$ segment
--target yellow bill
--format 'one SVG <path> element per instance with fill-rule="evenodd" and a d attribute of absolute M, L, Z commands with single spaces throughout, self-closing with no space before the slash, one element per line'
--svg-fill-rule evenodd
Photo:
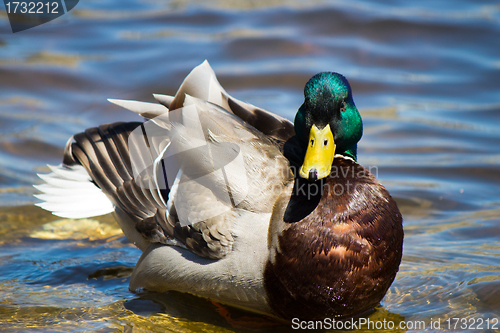
<path fill-rule="evenodd" d="M 320 130 L 314 124 L 310 131 L 309 141 L 303 164 L 300 170 L 300 176 L 306 179 L 315 180 L 327 177 L 330 173 L 335 153 L 336 147 L 329 124 Z"/>

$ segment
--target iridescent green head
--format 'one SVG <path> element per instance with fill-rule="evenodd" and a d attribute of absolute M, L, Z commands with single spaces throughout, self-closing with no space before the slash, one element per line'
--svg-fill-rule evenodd
<path fill-rule="evenodd" d="M 299 174 L 304 178 L 314 180 L 323 178 L 329 175 L 335 154 L 341 154 L 356 159 L 357 143 L 362 137 L 362 122 L 361 117 L 353 101 L 351 88 L 346 78 L 338 73 L 330 72 L 324 72 L 315 75 L 308 81 L 304 89 L 305 100 L 295 116 L 294 126 L 297 137 L 306 149 L 305 159 Z"/>

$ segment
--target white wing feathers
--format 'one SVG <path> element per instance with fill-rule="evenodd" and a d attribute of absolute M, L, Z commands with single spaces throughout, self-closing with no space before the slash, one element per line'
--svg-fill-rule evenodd
<path fill-rule="evenodd" d="M 54 166 L 49 166 L 52 172 L 48 174 L 37 174 L 46 183 L 33 186 L 42 193 L 34 196 L 44 202 L 35 204 L 46 210 L 51 211 L 54 215 L 67 218 L 84 218 L 106 214 L 114 211 L 114 206 L 106 195 L 97 187 L 92 183 L 90 178 L 83 166 L 77 165 L 69 167 L 64 165 Z"/>

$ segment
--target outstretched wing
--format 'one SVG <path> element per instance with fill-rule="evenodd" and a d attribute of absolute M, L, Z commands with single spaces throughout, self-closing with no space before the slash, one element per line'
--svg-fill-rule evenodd
<path fill-rule="evenodd" d="M 91 177 L 83 181 L 93 183 L 102 191 L 114 208 L 118 220 L 127 237 L 143 250 L 153 242 L 186 247 L 201 256 L 209 258 L 221 258 L 231 251 L 235 239 L 232 229 L 242 210 L 260 213 L 270 213 L 277 197 L 291 178 L 289 163 L 273 140 L 286 141 L 293 133 L 293 125 L 287 120 L 234 99 L 225 92 L 218 82 L 210 66 L 206 62 L 193 70 L 184 81 L 175 97 L 154 95 L 161 104 L 119 100 L 109 100 L 150 119 L 144 123 L 114 123 L 88 129 L 82 133 L 76 134 L 66 147 L 63 164 L 58 170 L 81 170 L 81 165 Z M 109 203 L 89 212 L 109 212 Z M 44 186 L 42 192 L 53 191 Z"/>
<path fill-rule="evenodd" d="M 223 257 L 231 251 L 234 240 L 232 229 L 241 209 L 256 212 L 271 212 L 276 197 L 290 178 L 288 163 L 276 146 L 264 135 L 225 110 L 208 102 L 188 97 L 183 108 L 168 113 L 158 119 L 144 123 L 115 123 L 89 129 L 74 136 L 65 151 L 64 163 L 67 169 L 81 164 L 95 183 L 106 195 L 113 204 L 119 216 L 127 216 L 121 226 L 127 236 L 142 249 L 152 242 L 183 246 L 202 256 L 215 259 Z"/>

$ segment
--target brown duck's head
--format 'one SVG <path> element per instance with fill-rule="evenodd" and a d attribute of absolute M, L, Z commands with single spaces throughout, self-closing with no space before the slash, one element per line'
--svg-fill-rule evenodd
<path fill-rule="evenodd" d="M 362 119 L 353 101 L 351 88 L 346 78 L 338 73 L 330 72 L 322 72 L 312 77 L 307 83 L 304 89 L 305 100 L 296 115 L 294 123 L 295 132 L 305 151 L 305 157 L 299 173 L 301 177 L 314 181 L 325 177 L 329 175 L 335 154 L 341 154 L 356 159 L 357 143 L 362 135 Z"/>

